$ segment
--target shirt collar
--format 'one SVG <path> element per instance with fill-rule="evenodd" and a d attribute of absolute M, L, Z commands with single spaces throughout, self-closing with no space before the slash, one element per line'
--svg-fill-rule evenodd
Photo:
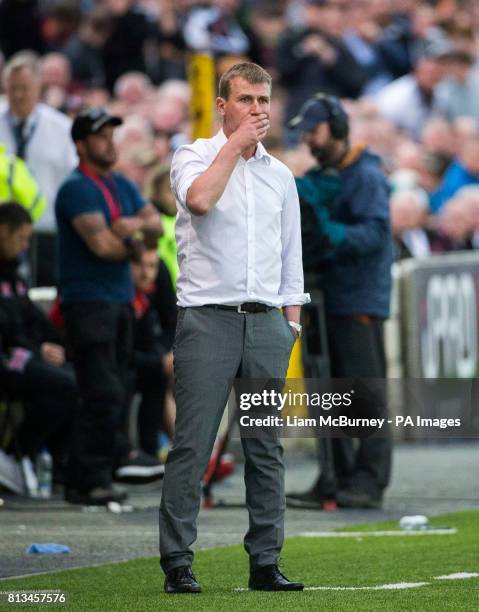
<path fill-rule="evenodd" d="M 254 158 L 258 160 L 263 159 L 269 166 L 271 162 L 271 156 L 267 151 L 263 144 L 261 142 L 257 145 L 254 157 Z"/>
<path fill-rule="evenodd" d="M 257 145 L 254 157 L 255 160 L 259 160 L 263 159 L 266 164 L 270 165 L 271 161 L 271 155 L 267 151 L 263 144 L 261 142 Z M 217 133 L 213 138 L 214 142 L 219 150 L 227 141 L 227 138 L 222 128 Z"/>
<path fill-rule="evenodd" d="M 33 110 L 28 117 L 24 120 L 27 127 L 29 130 L 36 122 L 38 110 L 38 106 L 35 106 Z M 8 113 L 12 125 L 17 126 L 21 121 L 19 118 L 13 114 L 9 108 Z"/>

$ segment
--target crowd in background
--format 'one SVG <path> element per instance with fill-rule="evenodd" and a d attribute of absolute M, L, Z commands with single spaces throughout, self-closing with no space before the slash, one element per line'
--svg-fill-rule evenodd
<path fill-rule="evenodd" d="M 164 236 L 159 250 L 174 287 L 176 272 L 174 234 L 175 203 L 169 188 L 169 163 L 176 148 L 192 138 L 189 110 L 191 92 L 187 79 L 188 57 L 193 51 L 212 53 L 218 75 L 234 63 L 250 58 L 272 73 L 271 127 L 264 145 L 300 176 L 315 163 L 308 150 L 285 125 L 311 95 L 320 91 L 341 97 L 350 117 L 351 143 L 364 143 L 380 156 L 391 183 L 391 219 L 397 259 L 479 248 L 479 54 L 479 3 L 469 0 L 247 0 L 0 0 L 0 201 L 17 200 L 31 212 L 38 239 L 37 284 L 55 284 L 54 203 L 57 188 L 77 162 L 69 131 L 72 118 L 85 107 L 102 106 L 125 121 L 115 132 L 119 156 L 117 169 L 133 181 L 163 215 Z M 40 189 L 15 190 L 12 167 L 19 172 L 29 171 Z M 37 120 L 9 124 L 10 111 L 23 105 L 35 110 Z M 10 156 L 2 174 L 2 155 Z"/>
<path fill-rule="evenodd" d="M 190 93 L 186 78 L 188 55 L 191 51 L 210 51 L 215 57 L 218 74 L 239 59 L 248 58 L 267 68 L 274 78 L 271 126 L 266 145 L 299 173 L 314 163 L 284 124 L 316 90 L 332 93 L 346 100 L 351 119 L 352 142 L 364 142 L 381 155 L 395 193 L 391 203 L 394 231 L 401 245 L 397 253 L 417 255 L 475 246 L 479 194 L 463 187 L 479 182 L 477 126 L 479 111 L 475 101 L 479 92 L 479 68 L 477 60 L 478 4 L 468 0 L 439 0 L 421 3 L 410 0 L 297 0 L 285 1 L 213 0 L 209 2 L 158 0 L 106 0 L 99 2 L 2 0 L 0 7 L 0 48 L 4 60 L 27 48 L 41 55 L 41 99 L 48 105 L 72 117 L 84 106 L 103 105 L 126 120 L 118 132 L 119 168 L 153 198 L 162 199 L 161 182 L 154 179 L 163 173 L 176 147 L 190 139 L 189 103 Z"/>
<path fill-rule="evenodd" d="M 53 2 L 2 0 L 0 7 L 0 49 L 6 62 L 16 53 L 27 48 L 40 56 L 41 101 L 67 115 L 74 116 L 82 107 L 104 105 L 126 120 L 118 131 L 119 169 L 138 184 L 145 193 L 171 210 L 166 168 L 176 147 L 192 138 L 189 111 L 190 90 L 186 79 L 188 56 L 191 51 L 209 51 L 215 56 L 217 73 L 246 57 L 266 67 L 274 77 L 271 124 L 266 146 L 300 174 L 314 162 L 285 125 L 306 99 L 319 90 L 334 94 L 345 100 L 351 120 L 351 142 L 364 142 L 381 155 L 395 194 L 391 201 L 394 232 L 399 242 L 398 256 L 474 247 L 479 196 L 473 189 L 461 189 L 479 182 L 479 142 L 477 133 L 479 80 L 477 45 L 479 6 L 470 0 L 433 0 L 425 3 L 408 0 L 276 0 L 213 0 L 209 2 L 158 0 L 111 0 L 93 1 L 57 0 Z"/>

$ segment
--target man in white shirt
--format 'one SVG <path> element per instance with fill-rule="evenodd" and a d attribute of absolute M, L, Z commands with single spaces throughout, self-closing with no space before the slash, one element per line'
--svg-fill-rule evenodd
<path fill-rule="evenodd" d="M 299 203 L 293 175 L 286 166 L 267 153 L 261 142 L 269 127 L 271 76 L 256 64 L 244 63 L 231 67 L 220 79 L 217 109 L 223 120 L 223 128 L 211 139 L 202 139 L 178 149 L 172 162 L 171 181 L 178 211 L 176 230 L 180 271 L 177 282 L 179 314 L 174 348 L 177 413 L 175 436 L 166 467 L 160 514 L 160 543 L 161 565 L 166 575 L 165 592 L 200 592 L 200 587 L 191 570 L 193 555 L 190 547 L 196 538 L 196 520 L 200 505 L 201 481 L 234 379 L 281 379 L 285 377 L 292 345 L 300 331 L 300 307 L 310 299 L 304 294 Z M 286 580 L 277 565 L 284 534 L 284 471 L 281 445 L 277 432 L 272 430 L 260 436 L 242 438 L 245 461 L 246 502 L 251 526 L 245 537 L 245 546 L 250 558 L 250 588 L 260 590 L 303 590 L 303 583 Z"/>
<path fill-rule="evenodd" d="M 419 59 L 413 72 L 395 80 L 379 91 L 374 98 L 374 102 L 380 113 L 397 127 L 402 130 L 411 138 L 418 141 L 424 124 L 437 112 L 435 96 L 435 88 L 445 76 L 445 67 L 442 56 L 425 55 Z"/>
<path fill-rule="evenodd" d="M 59 187 L 63 180 L 77 164 L 77 157 L 70 135 L 71 120 L 60 112 L 40 102 L 40 80 L 38 58 L 33 52 L 23 51 L 14 55 L 5 66 L 3 74 L 3 83 L 8 102 L 0 108 L 0 142 L 5 144 L 8 153 L 16 155 L 24 160 L 47 200 L 47 207 L 43 215 L 35 224 L 35 230 L 41 233 L 37 236 L 38 248 L 37 255 L 39 268 L 38 281 L 42 284 L 55 284 L 54 263 L 55 252 L 54 235 L 56 228 L 54 209 L 54 202 Z"/>

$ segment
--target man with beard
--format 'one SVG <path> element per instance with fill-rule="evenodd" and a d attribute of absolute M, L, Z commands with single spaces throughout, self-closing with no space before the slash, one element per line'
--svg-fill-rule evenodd
<path fill-rule="evenodd" d="M 391 281 L 392 243 L 389 218 L 389 189 L 378 158 L 361 145 L 350 147 L 348 117 L 337 97 L 318 94 L 305 103 L 297 116 L 290 123 L 291 128 L 300 130 L 319 165 L 296 181 L 301 204 L 303 240 L 303 262 L 305 270 L 315 273 L 317 286 L 323 291 L 331 373 L 331 377 L 338 379 L 384 379 L 386 374 L 383 340 L 383 322 L 389 315 Z M 390 476 L 391 450 L 390 438 L 361 438 L 358 451 L 354 451 L 353 440 L 349 438 L 333 439 L 333 447 L 338 505 L 345 507 L 379 507 Z M 319 508 L 331 491 L 324 491 L 324 480 L 320 477 L 314 487 L 306 493 L 291 494 L 287 498 L 290 505 Z M 366 410 L 374 411 L 374 405 L 369 405 Z"/>
<path fill-rule="evenodd" d="M 135 249 L 135 237 L 147 230 L 159 235 L 161 231 L 160 217 L 151 204 L 145 204 L 135 185 L 120 174 L 111 170 L 117 159 L 113 138 L 114 128 L 123 122 L 99 107 L 81 112 L 73 122 L 71 133 L 81 163 L 67 178 L 59 190 L 56 202 L 56 213 L 59 231 L 60 295 L 67 333 L 67 343 L 75 368 L 82 401 L 75 425 L 71 472 L 65 495 L 70 502 L 101 505 L 113 501 L 122 501 L 126 496 L 112 487 L 113 467 L 144 468 L 161 470 L 157 462 L 140 466 L 138 454 L 129 453 L 126 445 L 119 443 L 125 404 L 125 384 L 132 348 L 132 323 L 130 305 L 134 294 L 128 258 Z"/>

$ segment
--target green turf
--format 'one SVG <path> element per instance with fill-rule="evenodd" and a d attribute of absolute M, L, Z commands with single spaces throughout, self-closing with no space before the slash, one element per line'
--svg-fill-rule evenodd
<path fill-rule="evenodd" d="M 0 589 L 61 589 L 69 594 L 68 609 L 82 611 L 150 611 L 174 610 L 223 611 L 288 611 L 295 610 L 354 611 L 361 610 L 402 611 L 447 610 L 458 612 L 479 611 L 479 578 L 450 581 L 432 581 L 434 576 L 458 572 L 479 572 L 479 512 L 471 511 L 437 517 L 431 521 L 433 526 L 458 527 L 456 535 L 413 537 L 371 537 L 347 539 L 313 539 L 297 537 L 287 540 L 283 551 L 282 568 L 288 577 L 303 580 L 308 586 L 358 586 L 405 582 L 431 581 L 432 585 L 401 591 L 308 591 L 288 594 L 278 593 L 234 592 L 235 587 L 245 587 L 247 580 L 247 556 L 239 545 L 202 551 L 196 554 L 194 569 L 203 586 L 203 593 L 199 595 L 167 595 L 162 592 L 163 578 L 156 559 L 148 558 L 94 568 L 68 571 L 54 574 L 2 582 Z M 347 530 L 397 528 L 397 522 L 351 527 Z"/>

